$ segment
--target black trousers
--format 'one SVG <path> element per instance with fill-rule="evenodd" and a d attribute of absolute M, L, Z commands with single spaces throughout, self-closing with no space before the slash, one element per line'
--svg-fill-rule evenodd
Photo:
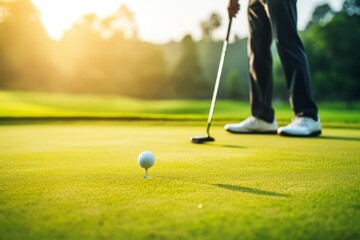
<path fill-rule="evenodd" d="M 274 110 L 272 106 L 273 64 L 270 47 L 274 38 L 284 71 L 290 96 L 290 103 L 295 115 L 300 116 L 311 117 L 317 119 L 318 109 L 312 97 L 312 92 L 310 82 L 310 73 L 308 60 L 304 48 L 297 31 L 297 0 L 249 0 L 248 15 L 250 32 L 248 50 L 249 54 L 250 94 L 250 99 L 252 115 L 268 122 L 272 122 L 274 118 Z"/>

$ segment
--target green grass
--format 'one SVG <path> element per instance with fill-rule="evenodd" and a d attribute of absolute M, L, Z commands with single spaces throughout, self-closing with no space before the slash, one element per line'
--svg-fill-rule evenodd
<path fill-rule="evenodd" d="M 64 94 L 17 92 L 0 92 L 0 120 L 4 118 L 17 118 L 21 117 L 32 118 L 67 118 L 82 117 L 95 119 L 100 118 L 140 119 L 181 120 L 206 120 L 208 115 L 211 100 L 192 101 L 188 100 L 164 100 L 160 101 L 140 100 L 118 96 L 75 95 Z M 354 103 L 354 109 L 346 109 L 345 104 L 339 103 L 320 103 L 319 107 L 321 118 L 323 123 L 329 126 L 338 126 L 344 124 L 360 126 L 360 118 L 359 103 Z M 246 118 L 250 113 L 249 104 L 245 102 L 218 100 L 215 110 L 214 117 L 215 120 L 238 120 Z M 276 117 L 282 123 L 287 122 L 294 116 L 288 103 L 275 103 Z"/>
<path fill-rule="evenodd" d="M 219 126 L 214 126 L 212 131 L 217 141 L 211 144 L 197 145 L 189 143 L 189 136 L 204 133 L 204 127 L 174 122 L 135 122 L 105 123 L 61 123 L 30 125 L 1 125 L 0 131 L 0 239 L 209 239 L 328 239 L 360 239 L 360 129 L 324 129 L 322 137 L 308 139 L 261 135 L 229 135 Z M 137 155 L 144 150 L 152 151 L 156 158 L 155 166 L 149 170 L 150 179 L 143 179 L 144 172 L 137 164 Z"/>
<path fill-rule="evenodd" d="M 360 115 L 358 102 L 351 111 L 340 103 L 320 103 L 320 113 L 324 128 L 321 138 L 289 138 L 261 135 L 232 135 L 225 132 L 221 125 L 228 121 L 237 121 L 249 116 L 249 103 L 219 100 L 215 110 L 212 132 L 217 141 L 211 144 L 195 145 L 188 142 L 191 135 L 204 134 L 210 100 L 196 101 L 174 100 L 152 101 L 113 96 L 75 95 L 19 92 L 0 92 L 0 239 L 201 239 L 360 239 L 360 148 Z M 137 164 L 137 155 L 144 150 L 153 151 L 157 161 L 150 171 L 150 179 L 143 179 L 144 172 Z M 287 103 L 276 103 L 275 108 L 280 124 L 286 124 L 293 116 Z M 92 122 L 63 120 L 85 120 L 117 120 Z M 148 121 L 126 121 L 130 119 Z"/>

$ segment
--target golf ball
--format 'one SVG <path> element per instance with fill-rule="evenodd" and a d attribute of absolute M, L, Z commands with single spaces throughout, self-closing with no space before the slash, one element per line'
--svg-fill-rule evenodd
<path fill-rule="evenodd" d="M 154 156 L 151 152 L 147 151 L 143 151 L 138 157 L 138 162 L 141 167 L 145 169 L 147 169 L 153 166 L 155 160 Z"/>

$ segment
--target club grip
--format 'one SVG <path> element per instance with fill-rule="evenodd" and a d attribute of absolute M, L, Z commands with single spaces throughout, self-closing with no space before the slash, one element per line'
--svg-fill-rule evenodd
<path fill-rule="evenodd" d="M 225 39 L 228 43 L 229 40 L 231 27 L 232 23 L 232 19 L 234 18 L 230 17 L 227 31 L 226 39 Z"/>

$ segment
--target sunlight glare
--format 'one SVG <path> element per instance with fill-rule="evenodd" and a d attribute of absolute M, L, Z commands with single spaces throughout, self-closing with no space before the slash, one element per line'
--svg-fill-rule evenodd
<path fill-rule="evenodd" d="M 136 23 L 139 29 L 139 36 L 142 40 L 160 43 L 164 43 L 170 40 L 181 40 L 185 34 L 191 34 L 195 39 L 199 39 L 201 35 L 200 22 L 208 18 L 210 12 L 216 12 L 226 17 L 226 10 L 227 2 L 222 0 L 213 0 L 204 6 L 203 1 L 181 1 L 181 5 L 179 1 L 157 0 L 105 0 L 107 1 L 93 0 L 84 1 L 78 0 L 51 0 L 32 0 L 40 12 L 43 23 L 47 31 L 51 38 L 59 40 L 66 29 L 70 28 L 73 23 L 81 16 L 88 13 L 94 13 L 100 17 L 105 17 L 116 12 L 123 3 L 134 13 Z M 223 33 L 226 30 L 224 26 L 219 32 Z M 245 16 L 245 11 L 241 14 Z"/>
<path fill-rule="evenodd" d="M 164 43 L 171 40 L 181 40 L 185 34 L 191 34 L 195 39 L 199 39 L 201 36 L 200 22 L 208 18 L 211 13 L 215 12 L 221 15 L 223 19 L 223 23 L 219 30 L 214 32 L 214 36 L 218 39 L 222 39 L 226 31 L 227 15 L 227 1 L 221 0 L 150 0 L 85 0 L 32 0 L 40 11 L 44 25 L 50 36 L 54 39 L 61 39 L 64 31 L 70 27 L 77 19 L 85 14 L 94 13 L 100 17 L 105 17 L 116 12 L 123 3 L 134 13 L 140 39 L 147 41 L 159 43 Z M 311 17 L 312 11 L 317 4 L 327 2 L 336 10 L 341 9 L 342 0 L 313 0 L 311 3 L 306 0 L 298 0 L 299 22 L 299 28 L 302 29 L 306 26 L 308 19 Z M 247 1 L 240 1 L 242 9 L 233 24 L 233 35 L 236 33 L 239 37 L 244 37 L 248 34 L 247 11 Z"/>
<path fill-rule="evenodd" d="M 51 38 L 58 40 L 61 38 L 65 30 L 71 27 L 73 23 L 77 20 L 82 16 L 89 13 L 95 13 L 100 16 L 105 16 L 113 13 L 119 8 L 123 1 L 113 0 L 107 0 L 106 4 L 96 0 L 82 1 L 76 0 L 72 1 L 67 0 L 61 1 L 35 0 L 33 2 L 39 10 L 41 14 L 41 18 L 45 27 Z"/>

